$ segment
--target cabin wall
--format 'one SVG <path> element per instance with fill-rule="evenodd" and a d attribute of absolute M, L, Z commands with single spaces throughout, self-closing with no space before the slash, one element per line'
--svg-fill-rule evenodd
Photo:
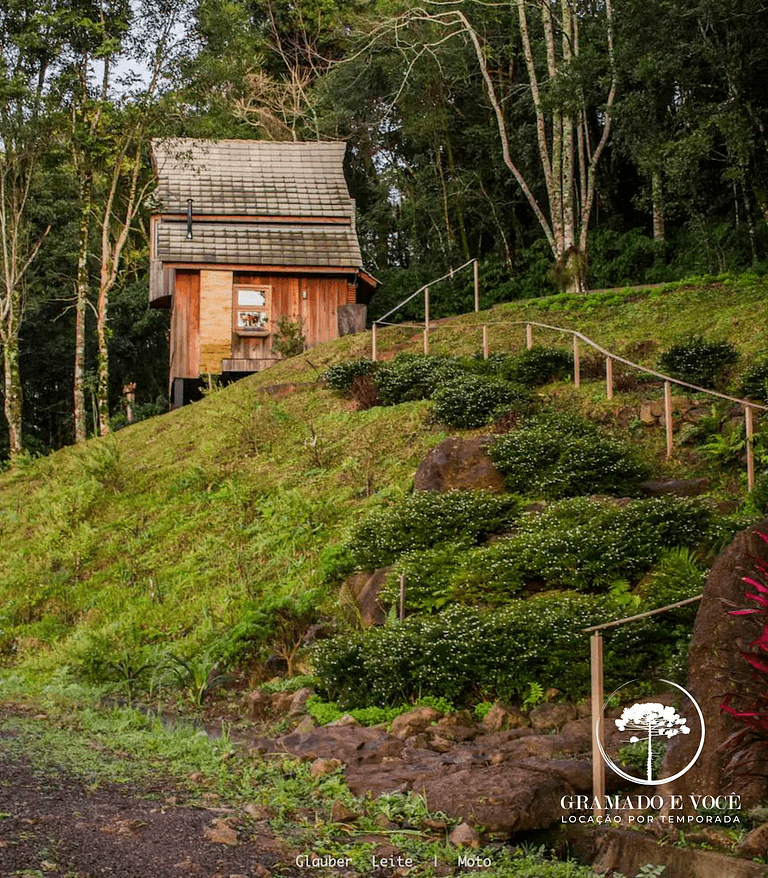
<path fill-rule="evenodd" d="M 170 378 L 198 378 L 200 373 L 200 271 L 178 270 L 175 273 L 175 286 L 171 309 L 170 330 Z"/>
<path fill-rule="evenodd" d="M 200 275 L 200 355 L 199 374 L 217 374 L 221 372 L 221 361 L 231 356 L 233 342 L 232 319 L 233 271 L 201 270 Z"/>
<path fill-rule="evenodd" d="M 311 347 L 339 337 L 337 313 L 338 306 L 354 300 L 354 287 L 345 276 L 325 275 L 299 275 L 235 272 L 235 285 L 271 286 L 272 290 L 272 304 L 273 320 L 275 324 L 281 315 L 295 320 L 300 316 L 307 345 Z"/>
<path fill-rule="evenodd" d="M 241 336 L 233 331 L 233 299 L 235 286 L 271 287 L 270 328 L 274 331 L 281 316 L 294 320 L 300 317 L 307 345 L 311 347 L 339 336 L 338 308 L 355 302 L 355 287 L 347 276 L 327 275 L 264 273 L 212 269 L 190 270 L 177 269 L 171 315 L 170 378 L 197 378 L 207 373 L 218 374 L 223 371 L 257 371 L 280 359 L 271 348 L 272 337 Z"/>

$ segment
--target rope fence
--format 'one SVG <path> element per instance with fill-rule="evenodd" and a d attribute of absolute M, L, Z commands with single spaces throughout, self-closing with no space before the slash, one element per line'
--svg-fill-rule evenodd
<path fill-rule="evenodd" d="M 497 321 L 481 323 L 451 324 L 451 331 L 480 331 L 483 356 L 485 360 L 490 356 L 489 328 L 496 327 L 525 326 L 525 348 L 532 349 L 534 342 L 534 328 L 573 336 L 573 383 L 576 388 L 581 387 L 581 362 L 582 344 L 590 347 L 605 358 L 605 373 L 606 397 L 610 400 L 614 398 L 614 364 L 618 363 L 663 382 L 664 418 L 666 441 L 666 459 L 672 458 L 674 446 L 672 386 L 682 387 L 690 392 L 701 393 L 739 406 L 743 409 L 746 437 L 746 459 L 748 491 L 753 490 L 755 482 L 754 436 L 754 412 L 759 411 L 768 411 L 768 406 L 731 396 L 677 379 L 636 363 L 606 349 L 579 331 L 533 321 Z M 429 309 L 428 286 L 416 292 L 425 292 L 425 323 L 387 323 L 383 321 L 397 309 L 397 307 L 372 324 L 372 358 L 375 362 L 378 357 L 378 326 L 393 326 L 423 330 L 424 339 L 423 352 L 428 355 L 430 333 L 440 328 L 429 322 Z"/>

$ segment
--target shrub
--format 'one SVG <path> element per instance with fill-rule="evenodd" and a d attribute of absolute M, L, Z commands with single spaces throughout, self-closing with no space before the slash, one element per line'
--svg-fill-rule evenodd
<path fill-rule="evenodd" d="M 510 490 L 530 495 L 556 499 L 590 493 L 632 493 L 637 483 L 649 474 L 649 468 L 634 457 L 629 448 L 618 442 L 605 437 L 598 427 L 587 421 L 572 416 L 554 415 L 542 415 L 528 419 L 519 429 L 499 437 L 489 449 L 489 455 L 503 474 Z"/>
<path fill-rule="evenodd" d="M 355 378 L 372 374 L 375 370 L 377 365 L 374 361 L 366 358 L 360 358 L 355 360 L 345 361 L 330 367 L 321 376 L 332 389 L 344 392 L 351 390 Z"/>
<path fill-rule="evenodd" d="M 510 537 L 491 546 L 478 549 L 457 568 L 451 583 L 451 593 L 463 600 L 481 600 L 486 603 L 501 603 L 519 591 L 525 582 L 543 582 L 549 587 L 571 588 L 583 591 L 608 588 L 618 580 L 636 581 L 661 557 L 665 550 L 679 546 L 695 547 L 709 539 L 712 514 L 706 507 L 693 501 L 664 498 L 636 501 L 623 507 L 576 498 L 555 503 L 541 514 L 521 516 L 517 530 Z M 701 570 L 697 568 L 697 582 L 701 581 Z"/>
<path fill-rule="evenodd" d="M 609 597 L 560 594 L 514 602 L 503 609 L 482 613 L 467 607 L 451 607 L 436 617 L 414 617 L 398 624 L 323 641 L 314 652 L 314 665 L 322 693 L 346 708 L 398 703 L 428 694 L 440 695 L 456 704 L 466 703 L 480 690 L 488 697 L 507 699 L 521 696 L 532 679 L 544 686 L 555 686 L 573 699 L 583 696 L 589 688 L 589 639 L 582 628 L 621 617 L 624 610 Z M 605 643 L 606 686 L 616 686 L 630 676 L 644 674 L 662 664 L 666 645 L 662 626 L 644 620 L 611 633 Z"/>
<path fill-rule="evenodd" d="M 749 368 L 742 377 L 739 392 L 742 396 L 751 399 L 760 401 L 764 403 L 768 403 L 768 358 L 764 358 Z"/>
<path fill-rule="evenodd" d="M 518 498 L 494 495 L 484 491 L 456 491 L 443 494 L 417 492 L 393 506 L 375 511 L 356 528 L 348 545 L 357 569 L 373 569 L 387 565 L 408 550 L 424 549 L 450 542 L 472 545 L 479 542 L 491 534 L 502 531 L 512 522 L 519 507 Z"/>
<path fill-rule="evenodd" d="M 562 349 L 539 346 L 535 346 L 514 357 L 507 358 L 500 366 L 499 373 L 504 379 L 531 387 L 543 385 L 551 381 L 563 379 L 573 372 L 573 354 Z"/>
<path fill-rule="evenodd" d="M 457 567 L 461 564 L 466 552 L 461 546 L 448 544 L 432 549 L 407 552 L 398 558 L 396 571 L 390 575 L 380 595 L 380 599 L 384 604 L 397 605 L 399 598 L 399 574 L 405 575 L 406 593 L 406 605 L 408 613 L 431 613 L 441 609 L 455 597 L 451 585 Z"/>
<path fill-rule="evenodd" d="M 503 380 L 473 375 L 465 374 L 450 381 L 434 392 L 433 397 L 435 403 L 434 410 L 435 418 L 455 428 L 473 428 L 482 426 L 492 420 L 495 415 L 512 410 L 519 410 L 530 404 L 530 396 L 525 389 Z"/>
<path fill-rule="evenodd" d="M 382 403 L 386 405 L 395 405 L 403 402 L 430 398 L 438 388 L 449 380 L 463 374 L 462 366 L 455 360 L 442 357 L 400 353 L 391 362 L 382 364 L 377 371 L 376 378 Z"/>
<path fill-rule="evenodd" d="M 739 355 L 734 345 L 727 341 L 711 341 L 699 335 L 692 335 L 680 341 L 661 354 L 659 361 L 659 369 L 666 374 L 692 384 L 704 387 L 713 387 L 729 367 L 737 361 Z"/>
<path fill-rule="evenodd" d="M 663 551 L 656 567 L 649 575 L 643 585 L 644 603 L 652 608 L 661 607 L 692 597 L 701 592 L 706 581 L 707 571 L 690 548 L 680 546 Z"/>
<path fill-rule="evenodd" d="M 304 352 L 306 345 L 306 340 L 303 331 L 302 319 L 292 320 L 287 316 L 281 316 L 277 323 L 277 333 L 272 340 L 272 348 L 284 358 L 291 358 Z"/>

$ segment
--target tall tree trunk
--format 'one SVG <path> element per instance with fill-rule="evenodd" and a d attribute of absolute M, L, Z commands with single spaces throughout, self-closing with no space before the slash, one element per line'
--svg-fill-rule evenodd
<path fill-rule="evenodd" d="M 663 182 L 660 170 L 653 170 L 651 179 L 652 199 L 653 231 L 654 241 L 661 244 L 665 242 L 665 231 L 663 211 L 664 210 L 663 191 Z"/>
<path fill-rule="evenodd" d="M 109 367 L 108 346 L 109 330 L 107 325 L 109 288 L 104 277 L 101 279 L 97 315 L 98 365 L 98 375 L 97 398 L 99 425 L 99 433 L 102 437 L 110 433 L 109 411 Z"/>
<path fill-rule="evenodd" d="M 78 240 L 78 255 L 76 289 L 75 326 L 74 391 L 73 409 L 75 440 L 79 444 L 87 439 L 84 383 L 85 365 L 86 313 L 88 302 L 88 261 L 91 209 L 92 181 L 90 171 L 83 173 L 80 182 L 81 213 Z"/>
<path fill-rule="evenodd" d="M 13 304 L 13 314 L 9 315 L 8 326 L 8 334 L 4 333 L 3 344 L 4 390 L 4 412 L 8 427 L 10 459 L 12 464 L 23 450 L 22 437 L 22 389 L 19 364 L 18 334 L 20 326 L 21 294 L 17 291 L 12 294 Z"/>

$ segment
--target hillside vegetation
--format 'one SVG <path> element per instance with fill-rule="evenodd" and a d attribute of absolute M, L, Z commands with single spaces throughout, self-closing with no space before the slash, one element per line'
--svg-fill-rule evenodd
<path fill-rule="evenodd" d="M 327 344 L 224 389 L 214 389 L 203 401 L 43 458 L 28 460 L 0 477 L 0 651 L 5 662 L 46 676 L 61 665 L 102 680 L 117 676 L 130 684 L 158 652 L 172 648 L 185 666 L 203 653 L 259 672 L 260 663 L 274 648 L 293 661 L 301 633 L 314 621 L 341 618 L 336 579 L 342 545 L 368 513 L 398 503 L 411 492 L 414 471 L 428 450 L 453 431 L 434 420 L 429 399 L 356 411 L 353 403 L 321 382 L 320 374 L 332 364 L 370 354 L 369 332 Z M 520 351 L 525 345 L 524 320 L 576 328 L 606 348 L 655 368 L 660 352 L 686 333 L 732 342 L 742 355 L 728 379 L 736 389 L 740 375 L 766 352 L 766 280 L 747 276 L 711 279 L 672 287 L 531 300 L 449 320 L 432 333 L 432 352 L 457 356 L 477 353 L 481 334 L 470 323 L 488 321 L 492 351 Z M 635 419 L 623 428 L 612 418 L 618 410 L 659 394 L 659 388 L 640 387 L 606 401 L 602 378 L 575 390 L 568 380 L 537 389 L 538 399 L 606 423 L 613 436 L 631 440 L 655 478 L 708 475 L 715 497 L 745 500 L 742 466 L 688 444 L 677 449 L 673 461 L 663 460 L 663 430 L 644 430 Z M 392 327 L 379 332 L 379 348 L 385 358 L 401 350 L 419 352 L 423 340 L 420 328 Z M 536 343 L 570 345 L 568 340 L 536 330 Z"/>

